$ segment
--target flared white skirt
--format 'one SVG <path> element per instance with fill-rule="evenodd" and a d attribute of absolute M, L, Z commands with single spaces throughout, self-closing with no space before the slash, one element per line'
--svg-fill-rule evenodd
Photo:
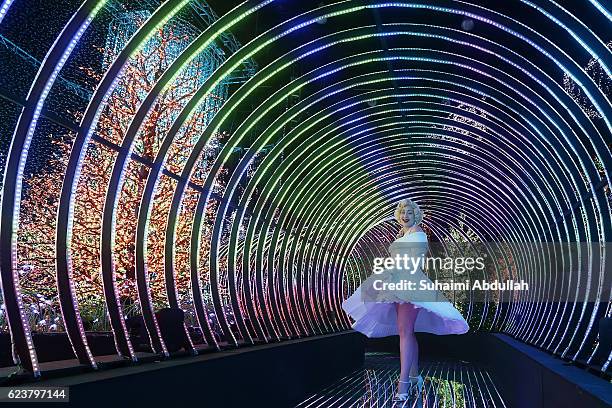
<path fill-rule="evenodd" d="M 398 335 L 396 303 L 411 303 L 416 307 L 420 309 L 417 315 L 414 328 L 415 332 L 425 332 L 440 335 L 466 333 L 469 329 L 468 323 L 457 309 L 438 291 L 433 298 L 430 293 L 428 299 L 434 298 L 436 301 L 417 301 L 415 296 L 402 295 L 406 292 L 391 293 L 385 292 L 380 301 L 363 301 L 362 289 L 372 287 L 372 280 L 375 276 L 369 276 L 355 291 L 352 295 L 343 302 L 342 309 L 355 320 L 351 327 L 370 338 Z M 431 282 L 424 273 L 420 272 L 417 277 L 413 275 L 412 279 L 424 279 Z"/>

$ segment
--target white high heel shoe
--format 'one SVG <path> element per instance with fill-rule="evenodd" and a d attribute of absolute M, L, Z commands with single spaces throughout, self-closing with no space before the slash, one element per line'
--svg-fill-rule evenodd
<path fill-rule="evenodd" d="M 413 396 L 416 401 L 422 396 L 422 392 L 424 385 L 424 381 L 421 375 L 416 376 L 409 376 L 409 381 L 397 381 L 400 383 L 410 384 L 408 392 L 404 393 L 396 393 L 392 401 L 395 403 L 399 403 L 409 401 Z"/>
<path fill-rule="evenodd" d="M 392 402 L 397 403 L 405 402 L 409 400 L 411 393 L 410 393 L 412 386 L 409 388 L 409 392 L 403 393 L 396 393 L 392 400 Z M 413 383 L 410 381 L 403 381 L 399 380 L 399 383 L 411 384 Z"/>

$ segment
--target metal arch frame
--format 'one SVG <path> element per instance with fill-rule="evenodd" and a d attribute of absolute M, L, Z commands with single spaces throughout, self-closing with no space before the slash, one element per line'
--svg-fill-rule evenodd
<path fill-rule="evenodd" d="M 104 1 L 100 0 L 86 0 L 72 16 L 53 45 L 49 50 L 33 81 L 27 97 L 26 103 L 19 117 L 11 142 L 3 177 L 1 204 L 0 239 L 1 284 L 14 352 L 20 363 L 37 377 L 40 373 L 29 325 L 24 315 L 18 275 L 16 271 L 17 258 L 16 253 L 16 239 L 18 224 L 23 172 L 30 145 L 44 102 L 60 71 L 84 32 Z M 95 364 L 87 345 L 82 327 L 77 323 L 78 311 L 75 307 L 72 295 L 69 278 L 58 274 L 58 290 L 64 295 L 60 297 L 62 314 L 73 350 L 82 364 Z"/>
<path fill-rule="evenodd" d="M 363 111 L 356 112 L 360 114 L 361 114 L 367 110 L 363 110 Z M 431 110 L 431 112 L 443 112 L 441 111 Z M 466 113 L 466 116 L 471 116 L 471 114 L 470 113 Z M 385 111 L 381 113 L 387 113 L 392 111 Z M 419 122 L 412 121 L 409 123 L 417 123 Z M 351 129 L 357 129 L 359 125 Z M 431 122 L 432 125 L 434 125 L 437 123 Z M 242 205 L 238 207 L 240 208 L 244 207 Z M 449 119 L 443 118 L 443 120 L 447 120 Z M 354 113 L 350 114 L 352 115 L 356 114 Z M 315 116 L 312 118 L 316 118 L 316 114 Z M 327 126 L 331 126 L 333 125 L 329 125 Z M 499 135 L 497 132 L 495 133 Z M 414 94 L 417 95 L 419 94 Z M 422 122 L 425 123 L 427 122 Z M 364 125 L 366 124 L 361 124 Z"/>
<path fill-rule="evenodd" d="M 322 263 L 326 262 L 317 254 L 313 255 L 304 254 L 300 254 L 301 257 L 306 259 L 319 259 Z M 323 209 L 317 207 L 311 211 L 314 213 L 322 213 Z M 362 185 L 357 182 L 352 182 L 350 187 L 355 187 L 358 185 Z M 384 159 L 380 159 L 376 161 L 372 161 L 373 164 L 377 164 L 377 161 L 380 161 Z M 307 219 L 303 221 L 305 224 L 309 222 L 311 220 Z M 325 199 L 325 197 L 321 197 L 323 198 L 317 196 L 316 198 L 323 200 Z M 328 252 L 332 253 L 336 252 L 333 250 L 328 250 Z M 363 177 L 357 181 L 362 182 Z M 343 187 L 342 191 L 348 190 L 349 188 L 344 189 Z M 296 252 L 292 251 L 291 251 L 292 254 Z M 329 235 L 327 237 L 329 240 Z M 312 199 L 315 200 L 315 198 Z"/>
<path fill-rule="evenodd" d="M 199 211 L 198 210 L 198 212 L 199 212 Z"/>
<path fill-rule="evenodd" d="M 8 12 L 10 8 L 10 7 L 14 0 L 4 0 L 1 5 L 0 8 L 0 24 Z"/>
<path fill-rule="evenodd" d="M 611 22 L 612 20 L 612 14 L 609 10 L 605 9 L 605 5 L 604 7 L 599 1 L 595 0 L 589 0 L 592 5 L 602 14 L 607 17 Z"/>
<path fill-rule="evenodd" d="M 526 0 L 519 0 L 523 3 L 535 9 L 553 23 L 567 31 L 575 42 L 583 47 L 593 58 L 600 59 L 603 69 L 610 75 L 612 75 L 612 58 L 606 44 L 578 19 L 553 0 L 545 1 L 536 1 L 536 3 Z M 562 12 L 554 15 L 551 8 Z M 583 38 L 590 39 L 588 46 Z"/>
<path fill-rule="evenodd" d="M 212 88 L 211 84 L 213 84 L 223 76 L 229 74 L 230 69 L 224 73 L 215 72 L 200 88 L 196 93 L 193 98 L 182 110 L 172 127 L 169 133 L 171 135 L 179 130 L 190 114 L 200 102 L 200 98 L 202 98 L 209 93 Z M 182 175 L 183 179 L 188 179 L 191 171 L 201 151 L 211 136 L 219 127 L 217 124 L 220 118 L 222 121 L 226 116 L 222 115 L 223 107 L 213 119 L 194 147 L 194 151 L 199 152 L 196 154 L 191 154 L 183 170 Z M 176 221 L 176 214 L 181 201 L 184 188 L 184 184 L 180 184 L 175 191 L 180 193 L 173 196 L 172 206 L 170 212 L 166 235 L 166 260 L 171 258 L 172 247 L 170 243 L 174 241 L 173 239 L 168 237 L 173 235 Z M 212 286 L 213 301 L 218 319 L 225 333 L 229 334 L 228 340 L 237 346 L 237 343 L 230 330 L 222 310 L 223 309 L 215 286 Z M 204 205 L 200 203 L 208 201 L 208 197 L 203 201 L 200 196 L 194 222 L 198 227 L 193 229 L 192 240 L 192 248 L 199 248 L 199 239 L 201 220 L 201 216 Z M 192 262 L 192 277 L 197 277 L 197 271 L 198 257 L 196 252 L 192 250 L 191 264 Z M 265 39 L 263 34 L 251 43 L 258 50 L 265 45 Z M 242 334 L 247 333 L 242 317 L 239 313 L 237 322 L 239 329 Z M 204 191 L 209 192 L 212 184 L 210 185 L 204 185 Z M 291 33 L 295 29 L 285 29 L 286 33 Z M 254 54 L 250 53 L 242 58 L 250 58 Z M 274 31 L 270 30 L 272 36 L 278 30 Z M 255 80 L 253 78 L 246 82 L 250 83 Z M 220 155 L 222 155 L 227 152 L 226 148 Z M 261 330 L 258 333 L 261 337 L 263 334 Z M 316 19 L 311 19 L 310 23 L 316 21 Z M 311 12 L 300 16 L 302 18 Z M 167 154 L 161 151 L 157 154 Z M 248 339 L 252 344 L 252 339 Z M 225 63 L 230 64 L 229 60 Z M 237 308 L 236 304 L 232 305 Z"/>
<path fill-rule="evenodd" d="M 295 251 L 290 251 L 293 253 L 295 253 Z"/>
<path fill-rule="evenodd" d="M 188 49 L 197 51 L 192 53 L 186 52 L 181 53 L 179 57 L 164 73 L 161 79 L 156 82 L 131 122 L 122 142 L 120 151 L 115 161 L 107 189 L 102 222 L 102 249 L 101 253 L 103 276 L 114 276 L 114 264 L 112 247 L 114 240 L 115 209 L 128 159 L 132 150 L 134 141 L 140 129 L 159 93 L 175 79 L 183 65 L 191 61 L 203 50 L 215 40 L 218 25 L 231 27 L 235 23 L 234 16 L 248 13 L 254 10 L 243 11 L 244 7 L 238 7 L 230 12 L 216 23 L 208 27 Z M 153 309 L 153 305 L 150 296 L 145 258 L 145 237 L 140 234 L 146 234 L 146 224 L 150 210 L 150 206 L 145 206 L 139 214 L 144 222 L 137 225 L 138 232 L 136 270 L 139 297 L 144 320 L 151 342 L 153 350 L 165 356 L 169 355 L 162 337 Z M 152 193 L 157 183 L 159 173 L 164 163 L 156 160 L 148 177 L 145 189 Z M 169 304 L 173 307 L 178 307 L 177 293 L 174 284 L 174 276 L 166 273 L 165 278 Z M 214 343 L 214 336 L 210 336 L 210 329 L 206 319 L 206 330 L 202 330 L 209 335 L 207 339 Z M 185 334 L 190 339 L 185 326 Z M 195 351 L 190 341 L 191 351 Z M 156 173 L 155 177 L 151 177 L 151 173 Z M 182 59 L 183 54 L 188 57 Z"/>
<path fill-rule="evenodd" d="M 194 235 L 195 235 L 195 234 L 194 233 Z M 232 337 L 233 339 L 233 336 Z"/>
<path fill-rule="evenodd" d="M 131 38 L 121 52 L 115 57 L 95 91 L 81 120 L 68 162 L 63 183 L 58 209 L 58 226 L 56 232 L 56 247 L 58 275 L 61 274 L 70 276 L 72 269 L 70 247 L 69 243 L 72 230 L 72 215 L 73 211 L 75 187 L 80 175 L 81 165 L 85 151 L 91 137 L 94 125 L 106 100 L 116 85 L 117 80 L 129 58 L 142 47 L 157 28 L 165 23 L 181 6 L 185 5 L 186 0 L 169 0 L 154 12 Z M 107 271 L 103 275 L 104 296 L 117 350 L 121 356 L 128 356 L 132 361 L 136 361 L 136 356 L 130 342 L 122 315 L 113 275 Z M 109 249 L 108 243 L 101 242 L 101 250 Z"/>
<path fill-rule="evenodd" d="M 267 0 L 253 6 L 246 2 L 231 11 L 212 25 L 193 41 L 169 66 L 148 93 L 136 112 L 129 125 L 122 143 L 129 152 L 133 143 L 149 112 L 157 99 L 158 95 L 170 86 L 183 67 L 193 60 L 211 44 L 215 41 L 221 30 L 217 26 L 228 28 L 271 1 Z M 164 139 L 156 156 L 148 176 L 140 203 L 138 216 L 135 261 L 137 281 L 139 282 L 139 297 L 148 298 L 148 273 L 146 267 L 146 239 L 148 227 L 147 222 L 151 207 L 151 201 L 166 159 L 166 153 L 169 149 L 177 128 L 173 126 Z M 210 327 L 202 304 L 199 281 L 192 276 L 192 289 L 197 320 L 208 343 L 220 349 Z M 173 256 L 168 256 L 169 250 L 166 246 L 165 267 L 165 274 L 166 290 L 170 306 L 178 308 L 178 300 L 174 284 L 173 263 Z M 157 324 L 149 301 L 143 314 L 147 328 L 150 332 L 157 329 Z M 126 154 L 116 160 L 113 168 L 113 172 L 121 173 L 126 168 L 128 155 Z M 105 213 L 104 224 L 109 225 L 114 224 L 113 216 L 114 211 L 110 209 Z M 119 189 L 120 180 L 116 179 L 111 185 L 115 191 Z M 237 54 L 233 54 L 230 59 L 235 61 Z M 107 193 L 107 197 L 112 200 L 113 195 Z M 208 80 L 202 87 L 213 81 Z M 161 341 L 160 337 L 156 341 Z"/>
<path fill-rule="evenodd" d="M 360 218 L 363 218 L 358 214 L 356 215 Z M 391 183 L 395 185 L 397 183 Z M 349 232 L 349 238 L 351 234 Z"/>
<path fill-rule="evenodd" d="M 525 40 L 529 44 L 539 50 L 543 51 L 543 54 L 550 57 L 555 61 L 565 70 L 570 72 L 574 77 L 582 80 L 582 82 L 578 81 L 578 83 L 585 91 L 589 96 L 589 97 L 593 98 L 596 105 L 600 112 L 604 113 L 604 118 L 606 118 L 606 124 L 610 130 L 610 124 L 607 119 L 610 112 L 610 107 L 609 102 L 603 96 L 586 75 L 579 66 L 576 70 L 577 63 L 571 60 L 570 56 L 565 55 L 559 48 L 555 49 L 555 44 L 547 39 L 538 34 L 538 33 L 519 23 L 520 29 L 512 34 L 526 31 L 528 35 L 529 34 L 535 34 L 539 41 L 532 41 L 529 36 L 525 36 L 522 34 L 520 34 L 520 38 Z M 599 192 L 594 190 L 594 183 L 590 184 L 589 188 L 592 192 L 588 194 L 582 194 L 585 189 L 582 189 L 580 196 L 584 196 L 588 198 L 592 196 L 594 200 L 592 204 L 592 214 L 590 211 L 589 214 L 589 219 L 587 219 L 586 231 L 584 231 L 575 224 L 576 217 L 573 218 L 574 224 L 574 232 L 579 234 L 585 232 L 588 237 L 595 233 L 599 232 L 603 227 L 602 236 L 606 237 L 610 236 L 610 228 L 612 228 L 605 220 L 609 220 L 609 214 L 606 215 L 604 209 L 609 209 L 603 201 L 603 197 Z M 592 55 L 595 55 L 603 61 L 607 61 L 604 63 L 604 67 L 608 66 L 610 57 L 608 50 L 602 51 L 601 47 L 597 43 L 598 39 L 588 32 L 584 32 L 583 28 L 575 26 L 575 21 L 573 22 L 571 21 L 571 15 L 567 16 L 563 13 L 560 20 L 555 18 L 556 20 L 550 19 L 564 28 L 575 40 L 577 35 L 567 27 L 571 26 L 587 40 L 579 45 L 584 46 Z M 575 106 L 571 102 L 568 111 L 570 112 L 571 120 L 578 125 L 585 134 L 589 136 L 588 142 L 592 143 L 593 149 L 601 160 L 601 155 L 606 151 L 601 147 L 604 146 L 602 142 L 607 135 L 603 135 L 599 133 L 597 129 L 592 127 L 592 122 L 589 120 L 584 118 Z M 440 10 L 440 11 L 464 13 L 473 13 L 469 10 L 475 10 L 479 11 L 486 10 L 476 6 L 463 5 L 468 11 L 466 12 L 462 10 L 453 9 L 445 10 Z M 64 317 L 67 327 L 71 321 L 73 324 L 76 320 L 76 324 L 80 323 L 80 318 L 72 316 L 73 317 L 69 316 L 71 312 L 65 312 L 62 308 L 62 316 Z M 588 165 L 592 165 L 591 158 L 587 156 L 585 159 L 587 167 L 589 166 L 587 173 L 590 179 L 593 180 L 596 173 L 597 172 L 593 172 L 593 167 Z M 610 164 L 609 155 L 605 156 L 603 161 L 605 168 L 605 176 L 607 181 L 610 182 L 609 172 Z M 502 16 L 497 13 L 491 12 L 493 15 L 503 21 L 512 20 L 511 24 L 507 24 L 510 26 L 516 23 L 516 20 L 509 19 L 505 16 Z M 497 23 L 493 20 L 489 21 L 485 21 L 489 18 L 480 17 L 482 18 L 477 18 L 481 21 L 495 25 L 499 28 L 505 27 Z M 77 337 L 73 339 L 74 336 L 71 336 L 70 338 L 74 348 L 75 344 L 79 344 L 79 338 Z M 403 5 L 384 3 L 386 4 L 377 4 L 373 6 L 384 6 L 388 4 L 389 7 L 397 6 L 401 6 Z M 59 263 L 60 256 L 61 250 L 60 252 L 61 245 L 58 244 L 58 270 L 59 272 L 60 267 Z M 427 5 L 423 5 L 418 2 L 411 6 L 430 7 Z M 587 42 L 595 44 L 592 50 L 587 46 L 586 46 Z M 570 98 L 562 92 L 559 96 L 567 100 Z M 72 205 L 72 198 L 70 194 L 68 201 L 68 206 Z M 539 9 L 540 12 L 545 11 L 549 5 L 547 4 L 541 9 Z M 168 245 L 172 242 L 167 235 L 166 244 Z M 591 134 L 587 129 L 595 129 L 596 133 Z M 591 213 L 595 218 L 595 223 L 591 222 L 592 220 L 590 219 Z M 77 314 L 79 310 L 76 310 L 74 303 L 70 304 Z M 530 313 L 529 315 L 532 319 L 538 313 Z M 23 148 L 20 154 L 27 156 L 27 148 L 24 154 Z M 5 269 L 3 269 L 3 281 L 7 280 L 6 279 L 5 274 Z M 70 272 L 70 268 L 67 262 L 66 263 L 67 268 L 64 270 Z M 67 274 L 68 280 L 69 284 L 71 281 L 70 276 L 71 275 Z M 528 330 L 527 326 L 522 326 L 523 331 Z M 58 222 L 58 238 L 60 234 L 59 231 L 60 225 Z M 81 332 L 80 334 L 81 340 L 85 340 Z M 552 16 L 546 12 L 545 15 L 549 18 Z M 584 165 L 581 158 L 579 157 L 580 164 Z M 585 207 L 589 212 L 590 210 L 591 207 L 587 206 Z M 285 237 L 283 239 L 286 243 L 289 238 Z M 552 47 L 551 51 L 549 51 L 549 47 L 546 45 L 551 45 Z M 326 236 L 327 241 L 330 241 L 330 237 Z M 13 284 L 18 283 L 18 281 L 13 280 Z M 574 336 L 577 334 L 577 328 L 574 332 Z M 179 202 L 182 196 L 182 191 L 179 198 Z M 14 309 L 11 315 L 15 316 Z M 565 219 L 563 219 L 563 225 L 565 225 Z M 59 275 L 58 271 L 58 284 L 59 286 Z M 248 333 L 244 327 L 244 333 Z M 62 210 L 62 206 L 60 206 L 60 213 Z M 447 2 L 441 1 L 441 3 L 449 3 Z M 372 213 L 374 213 L 374 209 L 371 209 Z M 64 249 L 68 249 L 66 244 Z M 570 345 L 574 339 L 570 340 Z M 237 317 L 241 318 L 240 313 Z M 486 11 L 482 13 L 487 13 L 490 11 Z M 68 220 L 70 221 L 70 216 L 68 216 Z M 65 181 L 64 188 L 66 185 L 66 179 Z M 346 3 L 342 3 L 343 7 Z M 65 240 L 65 244 L 69 241 Z M 66 298 L 64 292 L 64 300 Z M 127 344 L 129 349 L 129 341 Z M 452 4 L 456 6 L 455 2 Z M 564 67 L 571 67 L 568 69 Z M 559 127 L 559 130 L 562 134 L 561 130 Z M 312 246 L 309 251 L 313 249 Z M 90 361 L 94 364 L 96 362 Z M 74 173 L 73 175 L 73 181 L 74 179 Z M 202 197 L 200 194 L 200 200 Z M 18 196 L 16 200 L 19 200 Z M 294 240 L 295 242 L 300 240 Z M 73 335 L 75 332 L 73 329 Z M 12 337 L 14 341 L 14 336 L 12 336 Z M 152 189 L 155 190 L 154 186 Z M 75 172 L 78 173 L 78 170 Z M 73 186 L 70 186 L 71 189 Z M 72 191 L 69 192 L 72 194 Z M 168 273 L 168 270 L 165 272 Z M 587 329 L 590 330 L 590 327 Z M 566 20 L 569 18 L 570 20 Z M 558 60 L 555 58 L 556 56 Z M 179 190 L 177 187 L 177 191 Z M 105 278 L 105 282 L 107 281 Z M 68 321 L 66 320 L 68 317 Z M 601 9 L 598 10 L 602 11 Z M 532 32 L 528 31 L 531 30 Z M 538 202 L 535 203 L 539 204 Z M 22 328 L 26 329 L 25 327 Z M 95 100 L 95 94 L 94 97 Z M 72 154 L 71 157 L 72 160 Z M 195 228 L 194 231 L 195 234 Z M 58 240 L 59 243 L 59 237 Z M 4 249 L 4 243 L 3 246 Z M 584 313 L 584 307 L 583 310 Z"/>
<path fill-rule="evenodd" d="M 383 112 L 386 113 L 386 112 L 387 111 Z M 327 125 L 330 126 L 332 125 Z M 315 117 L 316 117 L 316 116 L 315 115 Z"/>
<path fill-rule="evenodd" d="M 291 253 L 295 253 L 295 251 L 290 251 Z M 257 210 L 256 213 L 259 213 Z M 315 136 L 316 138 L 316 135 Z M 284 252 L 284 249 L 283 250 Z"/>

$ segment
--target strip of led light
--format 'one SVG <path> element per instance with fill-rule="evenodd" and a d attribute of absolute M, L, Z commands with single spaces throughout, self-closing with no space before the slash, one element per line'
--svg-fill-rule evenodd
<path fill-rule="evenodd" d="M 13 2 L 13 0 L 4 0 L 2 3 L 1 7 L 0 5 L 0 24 L 4 18 L 8 12 L 8 11 L 10 7 Z"/>
<path fill-rule="evenodd" d="M 257 126 L 265 128 L 231 174 L 215 215 L 209 258 L 213 305 L 225 339 L 234 344 L 254 341 L 243 317 L 260 318 L 253 325 L 257 338 L 274 338 L 339 330 L 351 324 L 339 308 L 343 297 L 344 268 L 358 264 L 352 254 L 371 230 L 389 215 L 392 203 L 407 194 L 428 204 L 428 225 L 439 238 L 445 233 L 437 221 L 465 208 L 485 225 L 473 225 L 490 236 L 504 236 L 515 242 L 548 239 L 606 242 L 611 235 L 610 208 L 599 188 L 601 181 L 595 161 L 603 167 L 603 179 L 610 184 L 610 103 L 574 57 L 559 45 L 563 39 L 550 39 L 514 18 L 463 2 L 444 7 L 416 2 L 377 2 L 365 4 L 347 1 L 320 7 L 275 26 L 232 55 L 208 78 L 178 115 L 155 158 L 141 202 L 138 224 L 138 277 L 145 280 L 138 293 L 153 347 L 167 354 L 152 309 L 145 259 L 149 216 L 158 181 L 176 134 L 221 81 L 228 77 L 243 61 L 277 45 L 289 34 L 304 33 L 317 22 L 376 9 L 410 8 L 468 17 L 514 37 L 549 60 L 576 83 L 604 119 L 605 126 L 597 126 L 576 105 L 549 73 L 502 45 L 474 35 L 429 25 L 394 25 L 358 28 L 335 33 L 297 48 L 267 66 L 231 96 L 193 148 L 179 178 L 167 221 L 165 271 L 169 300 L 175 292 L 173 263 L 176 223 L 186 185 L 204 147 L 213 134 L 226 126 L 233 113 L 256 100 L 253 91 L 267 82 L 272 83 L 295 64 L 303 64 L 338 47 L 382 36 L 428 37 L 484 52 L 501 65 L 487 65 L 452 53 L 422 49 L 363 52 L 321 66 L 283 86 L 255 108 L 230 138 L 206 177 L 193 222 L 190 252 L 192 291 L 197 319 L 209 343 L 216 343 L 201 296 L 199 258 L 203 210 L 211 199 L 210 191 L 235 150 Z M 119 353 L 136 359 L 125 329 L 118 297 L 113 261 L 116 205 L 135 138 L 159 92 L 170 88 L 182 69 L 216 39 L 271 1 L 239 6 L 211 26 L 177 57 L 156 83 L 136 113 L 121 144 L 106 197 L 102 237 L 102 249 L 105 296 Z M 73 284 L 70 251 L 74 197 L 84 153 L 100 115 L 126 63 L 187 1 L 168 1 L 141 27 L 109 67 L 82 120 L 64 182 L 58 218 L 58 273 Z M 563 319 L 576 313 L 576 304 L 554 311 L 534 297 L 513 302 L 504 315 L 496 308 L 494 320 L 511 335 L 575 358 L 587 348 L 597 308 L 586 325 L 561 325 Z M 599 61 L 609 74 L 610 52 L 588 27 L 555 3 L 522 0 L 525 4 L 567 33 L 568 39 Z M 438 70 L 410 69 L 338 82 L 334 77 L 346 71 L 390 62 L 400 65 L 405 62 L 435 66 Z M 420 149 L 424 157 L 411 160 L 429 173 L 429 187 L 407 182 L 396 164 L 409 159 L 403 149 Z M 313 84 L 325 78 L 337 83 L 306 97 L 285 112 L 278 110 L 286 97 L 299 91 L 307 95 Z M 426 141 L 438 136 L 461 135 L 463 131 L 485 138 L 481 147 Z M 440 85 L 390 89 L 377 93 L 352 93 L 362 85 L 381 87 L 392 82 L 409 84 L 412 79 Z M 277 141 L 251 176 L 243 192 L 238 187 L 254 158 L 272 141 Z M 488 180 L 479 175 L 492 168 L 506 177 L 491 176 L 506 200 L 518 200 L 509 207 L 494 197 Z M 66 326 L 75 321 L 81 331 L 73 347 L 86 343 L 72 285 L 70 289 L 76 317 L 62 310 Z M 483 120 L 437 102 L 443 99 L 487 114 Z M 516 254 L 524 275 L 537 274 L 524 254 Z M 568 220 L 560 215 L 576 199 L 584 206 Z M 230 304 L 226 305 L 216 285 L 227 276 Z M 246 305 L 240 305 L 237 274 L 241 271 L 246 289 Z M 450 126 L 445 112 L 471 118 L 469 122 Z M 318 112 L 282 136 L 291 121 L 313 111 Z M 227 305 L 234 316 L 239 333 L 233 333 L 225 315 Z M 474 322 L 477 328 L 483 327 L 488 310 L 488 304 Z M 593 282 L 597 300 L 604 299 L 600 282 Z M 221 245 L 222 231 L 229 226 L 228 246 Z M 606 7 L 592 0 L 591 4 L 610 19 Z M 512 156 L 523 149 L 533 154 L 519 160 Z M 595 278 L 603 276 L 601 270 L 580 271 Z M 524 76 L 523 83 L 505 73 L 505 69 Z M 20 305 L 22 325 L 29 336 L 26 318 Z M 401 99 L 402 110 L 386 102 Z M 29 150 L 16 147 L 25 162 Z M 230 218 L 231 202 L 241 203 Z M 468 304 L 468 316 L 475 314 L 474 304 Z M 493 212 L 501 207 L 505 211 L 496 219 Z M 18 216 L 9 217 L 15 231 Z M 40 113 L 45 97 L 37 99 Z M 246 229 L 245 239 L 239 238 L 239 230 Z M 450 69 L 467 74 L 462 79 Z M 445 177 L 432 171 L 443 168 Z M 349 217 L 355 222 L 334 222 Z M 18 275 L 11 278 L 18 290 Z M 299 142 L 301 151 L 290 150 Z M 296 277 L 296 289 L 288 290 Z M 227 269 L 219 264 L 226 257 Z M 369 102 L 376 107 L 361 109 Z M 476 94 L 487 100 L 478 103 Z M 247 208 L 254 208 L 247 220 Z"/>
<path fill-rule="evenodd" d="M 19 214 L 22 191 L 23 175 L 30 146 L 46 99 L 63 66 L 71 55 L 81 37 L 105 1 L 86 1 L 73 16 L 47 54 L 34 79 L 27 97 L 26 108 L 21 113 L 14 132 L 4 174 L 2 195 L 1 250 L 3 254 L 1 279 L 7 317 L 12 336 L 13 346 L 17 352 L 20 362 L 37 376 L 40 372 L 27 317 L 25 316 L 20 289 L 17 262 L 17 247 L 16 238 L 19 225 Z M 79 334 L 72 332 L 70 338 L 73 349 L 83 363 L 88 362 L 96 366 L 87 344 L 83 327 L 78 325 Z M 79 318 L 74 295 L 71 291 L 71 311 Z M 63 318 L 69 312 L 63 310 L 66 304 L 62 303 Z M 17 317 L 20 321 L 20 328 L 16 324 Z"/>

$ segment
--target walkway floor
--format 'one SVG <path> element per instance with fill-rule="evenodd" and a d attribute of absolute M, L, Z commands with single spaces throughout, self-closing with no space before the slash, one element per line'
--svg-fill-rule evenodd
<path fill-rule="evenodd" d="M 399 360 L 397 355 L 389 353 L 366 353 L 364 367 L 345 377 L 326 388 L 312 395 L 296 406 L 300 408 L 329 407 L 373 407 L 380 408 L 393 407 L 412 408 L 416 407 L 489 408 L 506 406 L 490 375 L 485 369 L 463 361 L 422 361 L 420 371 L 426 383 L 421 398 L 403 405 L 393 405 L 392 399 L 395 392 L 399 373 Z"/>

